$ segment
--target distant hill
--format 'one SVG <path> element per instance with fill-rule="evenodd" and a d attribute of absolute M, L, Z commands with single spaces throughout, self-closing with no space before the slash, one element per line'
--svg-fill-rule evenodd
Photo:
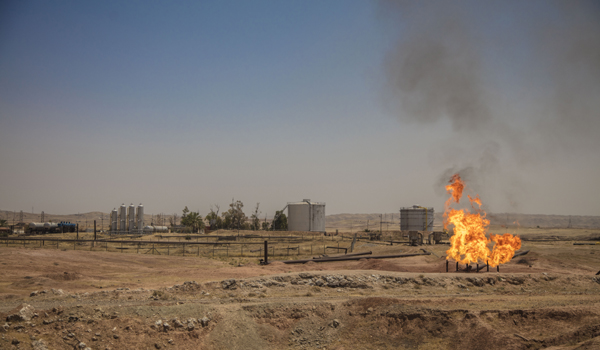
<path fill-rule="evenodd" d="M 488 214 L 488 218 L 493 226 L 524 227 L 557 228 L 600 228 L 600 216 L 579 216 L 557 215 L 527 214 L 501 213 Z M 385 213 L 380 219 L 380 214 L 336 214 L 326 216 L 326 230 L 340 229 L 358 231 L 363 231 L 368 225 L 369 229 L 379 229 L 380 220 L 384 230 L 399 230 L 400 213 Z M 45 214 L 45 220 L 54 222 L 65 221 L 79 223 L 80 229 L 93 228 L 93 223 L 95 219 L 99 230 L 103 224 L 105 229 L 109 229 L 109 213 L 97 212 L 62 215 Z M 20 212 L 0 210 L 0 219 L 6 219 L 9 225 L 19 222 Z M 163 219 L 151 214 L 145 214 L 144 219 L 146 226 L 151 223 L 169 225 L 168 215 Z M 40 213 L 31 213 L 23 212 L 23 219 L 25 223 L 41 221 Z M 442 213 L 437 212 L 434 216 L 434 225 L 437 229 L 442 226 Z"/>
<path fill-rule="evenodd" d="M 527 214 L 501 213 L 487 215 L 492 226 L 525 227 L 556 228 L 600 228 L 600 216 L 579 216 L 557 215 Z M 380 214 L 338 214 L 326 216 L 326 229 L 331 230 L 340 229 L 357 231 L 366 229 L 368 224 L 369 229 L 379 229 L 380 221 L 385 231 L 387 226 L 391 230 L 398 230 L 400 213 L 388 213 L 380 218 Z M 442 226 L 443 220 L 442 213 L 434 213 L 434 227 L 438 228 Z"/>

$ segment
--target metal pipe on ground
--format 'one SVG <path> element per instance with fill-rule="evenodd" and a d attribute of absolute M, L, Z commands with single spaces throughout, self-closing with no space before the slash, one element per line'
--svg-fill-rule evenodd
<path fill-rule="evenodd" d="M 335 258 L 313 259 L 291 260 L 283 261 L 279 261 L 287 264 L 305 263 L 310 261 L 317 262 L 326 262 L 341 261 L 345 261 L 365 259 L 377 259 L 396 258 L 431 255 L 429 253 L 417 253 L 413 254 L 405 254 L 389 255 L 373 256 L 365 257 L 361 256 L 347 257 Z"/>
<path fill-rule="evenodd" d="M 313 257 L 313 259 L 320 259 L 327 258 L 332 259 L 348 257 L 353 256 L 372 255 L 372 251 L 367 251 L 369 252 L 353 253 L 343 255 L 329 256 L 327 256 L 325 255 L 317 257 Z"/>
<path fill-rule="evenodd" d="M 490 271 L 490 268 L 489 263 L 481 266 L 480 267 L 478 263 L 475 272 L 478 272 L 482 270 L 487 268 L 487 271 Z M 520 251 L 515 253 L 512 258 L 511 260 L 518 256 L 524 255 L 530 252 L 528 251 L 530 250 L 523 250 L 525 251 Z M 466 267 L 466 271 L 469 272 L 471 271 L 471 267 L 472 266 L 468 265 Z M 500 266 L 496 266 L 496 270 L 500 273 Z M 458 263 L 456 263 L 456 271 L 458 271 Z M 448 270 L 446 267 L 446 272 L 448 272 Z"/>

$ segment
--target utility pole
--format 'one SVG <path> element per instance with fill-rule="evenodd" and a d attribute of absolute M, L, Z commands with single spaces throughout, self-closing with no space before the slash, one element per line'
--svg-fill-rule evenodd
<path fill-rule="evenodd" d="M 386 220 L 386 231 L 389 231 L 389 222 L 390 221 Z"/>
<path fill-rule="evenodd" d="M 384 215 L 380 214 L 380 231 L 378 232 L 382 233 L 382 222 L 383 216 Z"/>

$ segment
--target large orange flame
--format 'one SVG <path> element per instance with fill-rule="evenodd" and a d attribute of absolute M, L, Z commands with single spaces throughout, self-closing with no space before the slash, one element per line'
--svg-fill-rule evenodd
<path fill-rule="evenodd" d="M 447 192 L 452 196 L 445 202 L 444 221 L 444 230 L 450 225 L 454 226 L 454 234 L 450 237 L 451 247 L 447 251 L 447 260 L 451 259 L 457 262 L 468 264 L 480 262 L 487 263 L 492 267 L 511 261 L 515 251 L 521 247 L 521 239 L 508 233 L 502 235 L 490 235 L 489 239 L 485 236 L 490 223 L 481 207 L 482 203 L 478 195 L 474 197 L 468 196 L 471 206 L 476 212 L 472 213 L 466 209 L 458 210 L 451 208 L 452 202 L 459 203 L 465 186 L 459 174 L 454 174 L 446 188 Z M 487 246 L 494 242 L 492 251 Z"/>

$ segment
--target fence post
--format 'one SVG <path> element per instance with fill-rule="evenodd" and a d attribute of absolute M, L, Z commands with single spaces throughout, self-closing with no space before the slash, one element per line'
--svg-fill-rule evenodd
<path fill-rule="evenodd" d="M 264 263 L 267 264 L 268 264 L 268 242 L 266 239 L 264 242 Z"/>

